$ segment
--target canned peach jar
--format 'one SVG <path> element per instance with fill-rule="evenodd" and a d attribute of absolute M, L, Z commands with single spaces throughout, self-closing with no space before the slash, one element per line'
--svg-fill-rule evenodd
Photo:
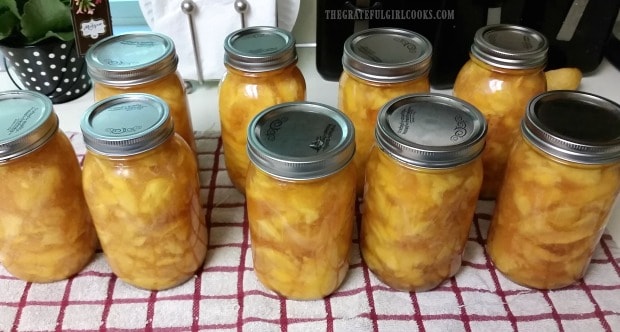
<path fill-rule="evenodd" d="M 364 169 L 374 141 L 374 132 L 377 115 L 382 106 L 393 98 L 412 93 L 430 92 L 430 86 L 428 75 L 431 63 L 432 49 L 431 43 L 422 35 L 408 30 L 392 28 L 376 28 L 361 31 L 349 37 L 345 42 L 342 62 L 344 69 L 339 82 L 338 108 L 348 115 L 355 125 L 357 150 L 354 159 L 354 163 L 358 169 L 358 178 L 357 187 L 360 197 L 364 184 Z"/>
<path fill-rule="evenodd" d="M 241 192 L 245 192 L 246 171 L 250 162 L 246 153 L 247 128 L 253 117 L 268 107 L 285 102 L 301 101 L 305 99 L 306 93 L 305 79 L 297 66 L 297 56 L 294 37 L 288 31 L 273 27 L 252 27 L 232 32 L 225 40 L 225 66 L 227 71 L 219 85 L 219 110 L 221 125 L 221 133 L 227 172 L 235 187 Z"/>
<path fill-rule="evenodd" d="M 203 263 L 207 248 L 207 232 L 199 198 L 199 183 L 195 156 L 187 143 L 175 132 L 166 103 L 156 96 L 144 94 L 122 94 L 107 98 L 95 104 L 87 110 L 82 119 L 81 126 L 87 151 L 84 161 L 83 180 L 85 195 L 104 252 L 113 272 L 122 280 L 137 287 L 154 290 L 170 288 L 188 280 Z"/>
<path fill-rule="evenodd" d="M 74 150 L 67 136 L 58 129 L 59 124 L 50 99 L 39 93 L 24 90 L 0 92 L 0 181 L 1 185 L 0 196 L 0 262 L 14 277 L 33 282 L 50 282 L 65 279 L 81 271 L 90 260 L 96 249 L 97 239 L 84 198 L 81 181 L 81 170 Z"/>
<path fill-rule="evenodd" d="M 356 199 L 355 188 L 356 170 L 351 161 L 355 149 L 353 125 L 345 115 L 336 109 L 320 104 L 304 102 L 281 104 L 267 109 L 256 116 L 249 125 L 247 150 L 251 161 L 246 182 L 246 195 L 254 268 L 257 277 L 266 287 L 287 298 L 302 300 L 323 298 L 333 292 L 342 282 L 349 268 L 349 254 L 352 238 Z"/>
<path fill-rule="evenodd" d="M 88 73 L 94 83 L 94 91 L 95 101 L 99 101 L 108 97 L 124 93 L 146 93 L 156 95 L 164 100 L 168 105 L 175 129 L 195 152 L 195 142 L 188 101 L 183 81 L 177 70 L 178 60 L 174 43 L 171 38 L 162 34 L 150 32 L 136 32 L 108 37 L 99 41 L 88 50 L 85 57 L 88 68 Z"/>
<path fill-rule="evenodd" d="M 487 250 L 494 264 L 506 277 L 519 284 L 529 287 L 543 289 L 556 289 L 573 284 L 585 275 L 593 252 L 605 228 L 610 211 L 620 189 L 620 105 L 596 95 L 574 91 L 555 91 L 539 95 L 529 103 L 526 114 L 521 123 L 521 134 L 510 154 L 504 182 L 489 231 L 487 243 Z"/>
<path fill-rule="evenodd" d="M 472 104 L 484 114 L 487 120 L 489 129 L 487 142 L 482 157 L 484 168 L 484 179 L 481 191 L 481 198 L 495 199 L 500 189 L 509 152 L 515 137 L 518 137 L 518 126 L 528 102 L 535 96 L 546 91 L 546 79 L 543 72 L 547 59 L 548 43 L 544 35 L 534 30 L 520 26 L 500 24 L 483 27 L 476 32 L 470 54 L 470 60 L 460 69 L 454 84 L 454 95 Z"/>
<path fill-rule="evenodd" d="M 454 97 L 437 94 L 413 94 L 396 98 L 386 104 L 379 113 L 376 131 L 376 143 L 371 152 L 366 169 L 366 181 L 362 217 L 360 247 L 363 258 L 377 277 L 392 288 L 409 291 L 424 291 L 432 289 L 457 273 L 461 265 L 461 258 L 471 226 L 483 175 L 480 155 L 484 146 L 487 127 L 483 115 L 471 105 Z"/>

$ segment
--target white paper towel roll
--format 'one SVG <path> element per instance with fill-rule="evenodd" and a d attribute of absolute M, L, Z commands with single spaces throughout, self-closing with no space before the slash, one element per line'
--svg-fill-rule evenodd
<path fill-rule="evenodd" d="M 196 35 L 196 43 L 204 80 L 219 80 L 226 71 L 223 64 L 224 54 L 224 40 L 228 34 L 241 28 L 241 15 L 235 11 L 234 0 L 193 0 L 195 4 L 193 18 Z M 151 30 L 167 35 L 173 39 L 179 59 L 178 71 L 184 79 L 198 79 L 197 69 L 191 37 L 189 18 L 181 9 L 181 1 L 159 0 L 139 0 L 140 6 L 143 14 Z M 248 9 L 244 16 L 246 26 L 276 26 L 276 0 L 246 0 L 248 4 Z"/>

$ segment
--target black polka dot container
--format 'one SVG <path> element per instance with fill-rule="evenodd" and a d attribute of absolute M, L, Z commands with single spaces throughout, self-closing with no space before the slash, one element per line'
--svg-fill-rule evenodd
<path fill-rule="evenodd" d="M 4 56 L 4 65 L 13 83 L 22 90 L 30 90 L 42 93 L 49 97 L 54 104 L 63 103 L 80 97 L 91 88 L 91 82 L 87 70 L 84 58 L 79 56 L 72 41 L 64 42 L 56 40 L 35 45 L 20 47 L 3 46 L 1 50 Z"/>

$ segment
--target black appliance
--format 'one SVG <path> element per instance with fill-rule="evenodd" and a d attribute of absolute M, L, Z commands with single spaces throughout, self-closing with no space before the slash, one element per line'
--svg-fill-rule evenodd
<path fill-rule="evenodd" d="M 458 72 L 469 57 L 469 51 L 475 32 L 481 27 L 490 23 L 506 23 L 523 25 L 537 30 L 545 35 L 550 43 L 548 69 L 564 67 L 578 67 L 586 74 L 596 69 L 601 61 L 620 7 L 620 0 L 433 0 L 317 0 L 317 41 L 316 64 L 318 72 L 326 80 L 337 81 L 342 71 L 342 57 L 343 45 L 348 36 L 361 29 L 379 27 L 395 27 L 408 29 L 420 33 L 429 39 L 433 45 L 432 67 L 429 76 L 432 87 L 436 89 L 451 88 Z"/>

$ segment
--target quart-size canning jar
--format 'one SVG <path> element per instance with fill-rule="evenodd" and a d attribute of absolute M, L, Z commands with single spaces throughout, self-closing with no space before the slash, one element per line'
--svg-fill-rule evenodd
<path fill-rule="evenodd" d="M 374 28 L 361 31 L 350 36 L 345 42 L 342 62 L 343 70 L 339 81 L 338 108 L 350 117 L 354 124 L 356 132 L 356 144 L 357 150 L 353 161 L 358 170 L 357 192 L 361 197 L 364 184 L 364 169 L 374 142 L 374 131 L 378 113 L 382 106 L 392 99 L 406 94 L 430 92 L 430 85 L 428 77 L 431 63 L 432 49 L 431 43 L 420 34 L 408 30 L 392 28 Z"/>
<path fill-rule="evenodd" d="M 247 169 L 250 163 L 246 152 L 247 128 L 253 117 L 268 107 L 285 102 L 303 101 L 306 96 L 306 87 L 305 80 L 297 65 L 297 56 L 294 37 L 288 31 L 273 27 L 251 27 L 232 32 L 225 40 L 225 66 L 227 71 L 220 83 L 219 90 L 219 110 L 221 125 L 221 133 L 227 172 L 236 188 L 244 194 Z"/>
<path fill-rule="evenodd" d="M 175 129 L 195 152 L 195 142 L 192 121 L 184 83 L 177 70 L 178 58 L 173 40 L 162 34 L 151 32 L 135 32 L 107 37 L 94 44 L 87 52 L 85 56 L 89 75 L 93 81 L 95 102 L 112 96 L 125 93 L 145 93 L 155 95 L 163 99 L 168 105 Z"/>
<path fill-rule="evenodd" d="M 475 107 L 455 97 L 437 94 L 413 94 L 396 98 L 386 104 L 380 111 L 376 131 L 376 143 L 372 150 L 366 169 L 366 180 L 361 228 L 361 252 L 364 260 L 380 280 L 394 289 L 409 291 L 424 291 L 432 289 L 458 272 L 475 210 L 483 175 L 480 155 L 483 149 L 487 127 L 484 117 Z"/>
<path fill-rule="evenodd" d="M 487 250 L 496 268 L 513 281 L 524 286 L 540 289 L 557 289 L 573 284 L 585 275 L 595 247 L 598 243 L 605 228 L 613 204 L 620 190 L 620 105 L 596 95 L 574 91 L 553 91 L 536 96 L 527 107 L 527 112 L 521 124 L 521 136 L 514 145 L 509 157 L 504 184 L 499 196 L 489 231 L 487 243 Z"/>
<path fill-rule="evenodd" d="M 518 134 L 518 128 L 528 102 L 535 96 L 546 91 L 546 79 L 543 71 L 547 60 L 548 43 L 544 35 L 534 30 L 520 26 L 502 24 L 483 27 L 476 32 L 470 54 L 470 58 L 460 70 L 454 84 L 453 95 L 472 104 L 484 114 L 488 123 L 488 138 L 482 157 L 484 168 L 484 179 L 481 191 L 481 199 L 495 199 L 500 189 L 510 148 Z"/>
<path fill-rule="evenodd" d="M 353 125 L 345 115 L 336 109 L 321 104 L 302 102 L 282 104 L 269 108 L 257 115 L 249 125 L 247 150 L 251 161 L 248 171 L 246 187 L 247 204 L 254 269 L 258 278 L 266 287 L 287 298 L 303 300 L 324 298 L 340 286 L 349 268 L 349 256 L 355 212 L 356 195 L 355 191 L 356 169 L 351 162 L 355 149 Z"/>
<path fill-rule="evenodd" d="M 58 129 L 59 124 L 50 99 L 39 93 L 23 90 L 0 92 L 0 123 L 2 127 L 0 134 L 0 247 L 0 263 L 15 277 L 32 282 L 51 282 L 65 279 L 81 271 L 91 259 L 96 249 L 97 239 L 84 198 L 81 181 L 81 170 L 74 150 L 67 136 Z"/>
<path fill-rule="evenodd" d="M 207 231 L 199 197 L 199 183 L 195 156 L 187 143 L 175 132 L 166 103 L 156 96 L 145 94 L 121 94 L 97 102 L 87 110 L 82 119 L 81 127 L 87 149 L 83 169 L 83 180 L 85 195 L 101 245 L 112 270 L 119 278 L 136 287 L 153 290 L 166 289 L 180 284 L 189 279 L 203 263 L 207 248 Z"/>

